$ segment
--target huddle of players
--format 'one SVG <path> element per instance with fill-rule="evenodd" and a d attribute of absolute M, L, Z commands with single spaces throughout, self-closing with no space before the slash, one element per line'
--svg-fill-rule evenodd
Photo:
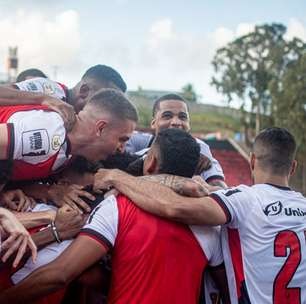
<path fill-rule="evenodd" d="M 223 302 L 227 304 L 226 285 L 222 270 L 223 258 L 226 266 L 231 303 L 303 303 L 305 281 L 299 279 L 305 265 L 301 256 L 305 251 L 303 207 L 305 199 L 288 188 L 288 179 L 296 165 L 294 160 L 295 144 L 293 137 L 286 130 L 274 128 L 261 132 L 255 142 L 255 149 L 251 159 L 251 168 L 257 185 L 253 187 L 240 186 L 234 189 L 220 190 L 206 197 L 212 191 L 225 186 L 222 170 L 204 143 L 193 139 L 189 134 L 189 115 L 186 102 L 179 96 L 170 94 L 160 99 L 154 104 L 152 126 L 156 136 L 133 133 L 137 120 L 137 114 L 134 108 L 120 91 L 125 92 L 126 86 L 118 73 L 108 67 L 96 66 L 87 71 L 78 85 L 70 90 L 45 78 L 38 78 L 15 84 L 14 89 L 7 88 L 0 92 L 12 104 L 19 100 L 23 105 L 2 107 L 0 120 L 6 127 L 1 135 L 8 138 L 1 147 L 4 155 L 2 159 L 8 173 L 7 180 L 45 178 L 62 168 L 68 167 L 54 185 L 39 184 L 23 186 L 36 199 L 51 200 L 59 205 L 64 201 L 73 208 L 89 209 L 84 202 L 95 198 L 80 187 L 70 185 L 69 194 L 61 189 L 67 189 L 67 181 L 84 185 L 92 184 L 95 191 L 114 187 L 123 194 L 108 197 L 93 210 L 81 232 L 71 244 L 63 245 L 53 220 L 50 229 L 59 244 L 51 244 L 58 252 L 46 262 L 54 261 L 37 270 L 24 281 L 3 293 L 1 300 L 11 302 L 40 297 L 54 291 L 70 282 L 111 251 L 112 255 L 112 278 L 108 301 L 114 303 L 197 303 L 203 291 L 201 286 L 203 270 L 210 264 L 210 273 L 223 294 Z M 86 168 L 88 174 L 78 175 L 75 170 L 67 165 L 73 156 L 82 156 L 91 161 L 104 160 L 117 151 L 122 152 L 128 139 L 127 151 L 135 152 L 146 148 L 152 144 L 145 156 L 128 165 L 129 172 L 138 171 L 138 175 L 170 174 L 156 178 L 161 185 L 145 179 L 134 178 L 117 170 L 100 170 L 95 174 L 90 174 L 95 169 Z M 73 105 L 78 114 L 71 125 L 70 109 L 53 97 L 62 99 Z M 222 225 L 221 238 L 219 229 L 205 226 L 186 226 L 162 219 L 162 217 L 188 224 L 207 225 Z M 220 300 L 210 293 L 205 273 L 205 299 L 207 303 Z M 193 181 L 172 176 L 192 177 L 197 170 L 203 178 Z M 101 70 L 107 70 L 113 77 L 100 79 Z M 298 208 L 300 217 L 288 215 L 292 201 L 296 204 L 291 207 L 291 215 Z M 260 270 L 267 270 L 268 264 L 273 271 L 264 277 Z M 287 266 L 287 256 L 295 264 L 295 268 Z M 179 193 L 198 197 L 189 198 L 178 195 L 173 190 Z M 160 217 L 145 213 L 144 209 Z M 52 216 L 59 216 L 58 212 L 53 211 Z M 113 88 L 98 91 L 101 87 Z M 48 93 L 51 97 L 37 92 Z"/>

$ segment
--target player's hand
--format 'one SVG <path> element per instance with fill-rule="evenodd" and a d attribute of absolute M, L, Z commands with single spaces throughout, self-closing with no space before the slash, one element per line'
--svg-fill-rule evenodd
<path fill-rule="evenodd" d="M 37 255 L 37 250 L 36 246 L 27 230 L 25 228 L 11 212 L 3 208 L 0 208 L 0 225 L 3 232 L 7 235 L 7 239 L 2 243 L 2 247 L 1 249 L 5 251 L 4 255 L 2 257 L 2 261 L 6 262 L 9 257 L 15 252 L 18 252 L 13 263 L 13 267 L 17 267 L 26 250 L 27 246 L 31 250 L 33 263 L 35 262 Z"/>
<path fill-rule="evenodd" d="M 116 176 L 120 175 L 120 170 L 116 169 L 99 169 L 95 175 L 94 178 L 93 190 L 98 193 L 102 193 L 102 190 L 109 190 L 112 188 L 113 184 L 113 182 L 112 182 L 115 177 Z"/>
<path fill-rule="evenodd" d="M 76 115 L 73 106 L 57 98 L 50 96 L 46 96 L 42 104 L 47 106 L 61 115 L 62 119 L 64 120 L 64 124 L 67 131 L 67 132 L 71 131 L 72 128 L 76 121 Z"/>
<path fill-rule="evenodd" d="M 197 175 L 200 175 L 202 172 L 210 169 L 212 165 L 212 163 L 210 159 L 204 155 L 201 154 L 199 160 L 197 167 L 195 171 L 196 176 Z"/>
<path fill-rule="evenodd" d="M 185 178 L 181 179 L 179 178 L 177 182 L 174 183 L 174 187 L 172 187 L 174 191 L 181 195 L 191 197 L 203 197 L 209 195 L 209 190 L 200 183 L 194 180 L 189 178 Z"/>
<path fill-rule="evenodd" d="M 36 203 L 34 199 L 25 195 L 23 191 L 19 189 L 14 189 L 16 190 L 11 190 L 5 191 L 0 194 L 0 202 L 6 206 L 9 209 L 20 212 L 25 212 L 30 208 L 34 208 L 36 204 Z"/>
<path fill-rule="evenodd" d="M 207 191 L 208 194 L 214 191 L 217 191 L 223 189 L 221 186 L 214 186 L 209 184 L 205 181 L 203 179 L 201 176 L 195 176 L 191 179 L 196 182 Z"/>
<path fill-rule="evenodd" d="M 84 196 L 90 200 L 95 200 L 95 197 L 87 191 L 83 190 L 83 186 L 74 184 L 70 185 L 56 184 L 58 185 L 52 185 L 49 190 L 49 198 L 59 207 L 60 207 L 66 204 L 77 210 L 82 213 L 84 211 L 88 213 L 92 210 L 89 205 L 80 198 L 80 196 Z"/>
<path fill-rule="evenodd" d="M 82 215 L 76 210 L 67 205 L 64 205 L 64 206 L 58 209 L 55 219 L 55 225 L 59 234 L 61 240 L 64 240 L 71 239 L 77 235 L 85 223 L 86 219 L 86 216 Z"/>

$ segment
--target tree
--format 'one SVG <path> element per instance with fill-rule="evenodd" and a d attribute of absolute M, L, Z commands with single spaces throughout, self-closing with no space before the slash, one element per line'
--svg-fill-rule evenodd
<path fill-rule="evenodd" d="M 192 103 L 196 103 L 197 101 L 197 95 L 193 86 L 191 83 L 187 83 L 182 89 L 182 94 L 184 98 L 188 101 Z"/>
<path fill-rule="evenodd" d="M 226 96 L 229 102 L 238 98 L 241 102 L 241 109 L 245 112 L 246 104 L 251 101 L 251 113 L 249 117 L 244 116 L 246 121 L 242 122 L 247 126 L 254 123 L 255 117 L 256 134 L 260 130 L 262 114 L 269 115 L 272 113 L 273 109 L 269 87 L 270 82 L 273 80 L 279 81 L 288 65 L 297 60 L 306 52 L 306 46 L 304 42 L 299 39 L 295 38 L 290 41 L 285 40 L 286 28 L 284 25 L 274 23 L 270 25 L 267 24 L 256 26 L 254 31 L 244 36 L 240 37 L 217 51 L 212 63 L 216 74 L 212 79 L 212 84 L 216 86 L 217 90 Z"/>
<path fill-rule="evenodd" d="M 271 94 L 273 108 L 272 115 L 275 125 L 288 128 L 294 135 L 296 139 L 298 147 L 298 153 L 297 157 L 299 162 L 300 172 L 297 176 L 301 179 L 302 191 L 306 194 L 306 53 L 300 58 L 292 62 L 288 65 L 280 79 L 277 82 L 275 79 L 271 81 L 269 87 Z"/>

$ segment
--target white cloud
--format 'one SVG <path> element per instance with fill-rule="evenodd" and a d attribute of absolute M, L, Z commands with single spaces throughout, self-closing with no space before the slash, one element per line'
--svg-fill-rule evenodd
<path fill-rule="evenodd" d="M 295 18 L 291 18 L 289 21 L 287 29 L 286 37 L 288 40 L 294 38 L 292 37 L 296 37 L 306 41 L 306 27 L 303 25 L 304 24 Z"/>
<path fill-rule="evenodd" d="M 30 67 L 36 67 L 44 69 L 48 71 L 52 66 L 57 65 L 64 69 L 69 68 L 77 57 L 80 47 L 79 15 L 76 11 L 70 10 L 62 12 L 53 17 L 47 16 L 43 13 L 39 12 L 35 12 L 31 13 L 20 10 L 13 15 L 3 16 L 0 20 L 0 52 L 1 58 L 7 58 L 7 50 L 9 46 L 18 46 L 18 52 L 20 60 L 19 70 Z M 5 66 L 3 66 L 2 71 L 5 70 Z"/>
<path fill-rule="evenodd" d="M 217 94 L 214 88 L 210 87 L 210 82 L 213 71 L 211 63 L 216 50 L 242 34 L 246 34 L 254 29 L 254 25 L 245 23 L 239 24 L 234 30 L 224 27 L 220 27 L 212 32 L 203 32 L 198 34 L 194 34 L 189 32 L 178 31 L 173 21 L 169 18 L 158 20 L 152 24 L 148 32 L 146 41 L 143 46 L 139 55 L 135 60 L 137 67 L 138 75 L 142 75 L 137 82 L 144 88 L 149 88 L 175 90 L 179 90 L 188 82 L 193 83 L 198 93 L 203 97 L 203 101 L 208 102 L 213 102 L 224 98 Z M 132 81 L 134 87 L 138 86 L 134 84 L 137 80 L 135 76 Z"/>

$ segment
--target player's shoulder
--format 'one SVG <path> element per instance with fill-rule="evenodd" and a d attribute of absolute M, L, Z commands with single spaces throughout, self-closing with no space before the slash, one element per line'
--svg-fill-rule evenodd
<path fill-rule="evenodd" d="M 134 153 L 148 147 L 153 137 L 153 135 L 152 134 L 138 131 L 134 131 L 131 137 L 127 143 L 126 146 L 126 151 L 130 153 Z"/>
<path fill-rule="evenodd" d="M 139 131 L 134 131 L 132 134 L 132 138 L 144 139 L 147 138 L 152 138 L 153 135 L 150 133 Z"/>
<path fill-rule="evenodd" d="M 247 194 L 248 195 L 255 191 L 254 190 L 252 187 L 247 185 L 241 184 L 241 185 L 230 187 L 223 189 L 219 190 L 213 193 L 220 194 L 221 194 L 227 197 L 230 197 L 234 195 L 243 195 Z"/>
<path fill-rule="evenodd" d="M 37 77 L 39 78 L 34 78 L 30 79 L 17 83 L 14 84 L 15 87 L 23 91 L 27 91 L 43 93 L 47 95 L 48 95 L 59 98 L 64 100 L 66 97 L 66 92 L 67 88 L 64 85 L 52 80 L 48 78 L 47 78 Z"/>

